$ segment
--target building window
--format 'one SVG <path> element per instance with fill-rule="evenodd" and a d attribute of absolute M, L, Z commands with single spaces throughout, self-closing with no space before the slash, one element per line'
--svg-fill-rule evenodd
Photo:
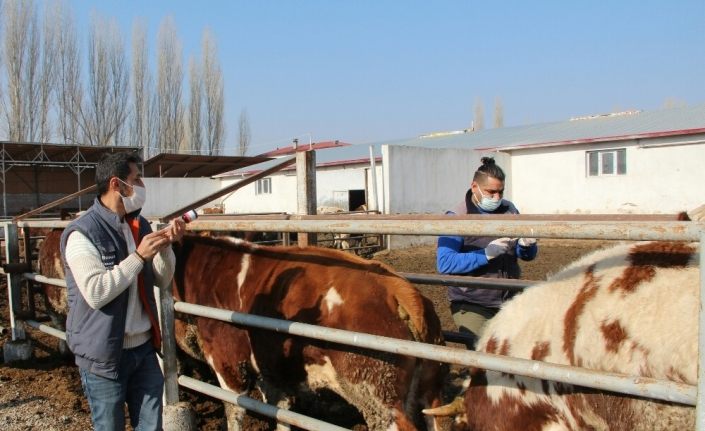
<path fill-rule="evenodd" d="M 256 195 L 265 194 L 270 194 L 272 193 L 271 182 L 271 178 L 265 178 L 258 180 L 256 183 Z"/>
<path fill-rule="evenodd" d="M 611 149 L 613 150 L 587 151 L 587 170 L 588 176 L 602 176 L 625 175 L 627 170 L 626 163 L 626 149 Z"/>

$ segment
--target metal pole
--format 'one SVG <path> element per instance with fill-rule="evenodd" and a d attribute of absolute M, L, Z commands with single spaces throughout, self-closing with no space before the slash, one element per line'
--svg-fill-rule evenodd
<path fill-rule="evenodd" d="M 312 418 L 287 410 L 278 408 L 232 392 L 217 387 L 186 376 L 180 376 L 178 382 L 183 386 L 224 401 L 237 405 L 246 409 L 269 417 L 274 418 L 278 421 L 308 430 L 325 431 L 344 431 L 347 429 Z"/>
<path fill-rule="evenodd" d="M 8 296 L 10 304 L 10 317 L 12 337 L 12 341 L 23 340 L 26 338 L 24 327 L 21 321 L 15 318 L 21 307 L 21 293 L 20 289 L 21 277 L 20 273 L 9 272 L 7 275 L 7 280 Z M 15 264 L 19 263 L 18 230 L 18 225 L 11 223 L 4 224 L 5 254 L 7 264 Z"/>
<path fill-rule="evenodd" d="M 24 262 L 31 266 L 32 260 L 32 255 L 33 249 L 32 245 L 31 230 L 27 225 L 22 228 L 23 235 L 24 249 Z M 27 305 L 29 314 L 32 318 L 36 318 L 35 312 L 35 308 L 33 283 L 29 280 L 25 283 L 26 289 Z"/>
<path fill-rule="evenodd" d="M 176 405 L 179 401 L 177 357 L 177 352 L 175 338 L 174 307 L 174 301 L 171 286 L 159 289 L 160 317 L 162 340 L 163 365 L 164 379 L 164 401 L 166 405 Z"/>
<path fill-rule="evenodd" d="M 224 310 L 176 301 L 174 307 L 176 311 L 269 330 L 380 351 L 438 361 L 543 379 L 556 380 L 576 385 L 691 405 L 695 405 L 696 395 L 696 386 L 644 377 L 630 376 L 615 373 L 601 372 L 575 367 L 545 363 L 544 362 L 462 350 L 381 336 L 323 327 Z"/>
<path fill-rule="evenodd" d="M 51 278 L 41 275 L 34 273 L 22 273 L 22 277 L 39 283 L 50 284 L 52 285 L 66 288 L 67 286 L 66 281 L 62 279 Z"/>
<path fill-rule="evenodd" d="M 368 203 L 368 210 L 372 210 L 376 211 L 378 209 L 377 192 L 376 167 L 375 159 L 374 154 L 374 146 L 370 145 L 370 161 L 371 187 L 371 196 Z"/>
<path fill-rule="evenodd" d="M 3 194 L 2 198 L 3 202 L 3 217 L 7 217 L 7 212 L 6 191 L 6 179 L 5 158 L 7 153 L 6 153 L 4 144 L 2 144 L 2 176 Z"/>
<path fill-rule="evenodd" d="M 705 223 L 699 222 L 590 222 L 568 223 L 564 222 L 548 223 L 541 221 L 488 220 L 482 221 L 449 217 L 445 219 L 401 220 L 340 218 L 326 219 L 296 219 L 292 216 L 289 220 L 249 220 L 242 218 L 227 220 L 198 220 L 189 224 L 188 230 L 234 230 L 294 232 L 320 232 L 362 234 L 373 232 L 396 235 L 436 235 L 490 236 L 557 238 L 616 240 L 654 240 L 699 241 L 701 229 L 705 229 Z"/>
<path fill-rule="evenodd" d="M 700 270 L 699 327 L 698 374 L 698 385 L 696 409 L 696 431 L 705 431 L 705 338 L 705 252 L 704 248 L 705 240 L 705 229 L 700 233 L 700 242 L 699 246 L 700 262 L 699 260 Z"/>
<path fill-rule="evenodd" d="M 38 214 L 72 200 L 84 194 L 97 190 L 96 184 L 73 193 L 69 195 L 32 210 L 25 213 L 17 216 L 13 218 L 13 221 L 18 221 L 32 216 Z"/>
<path fill-rule="evenodd" d="M 506 290 L 515 292 L 520 291 L 526 288 L 537 283 L 536 281 L 519 280 L 511 279 L 497 279 L 477 277 L 463 276 L 436 275 L 432 274 L 408 273 L 400 272 L 397 274 L 405 278 L 410 282 L 417 284 L 436 285 L 493 289 Z"/>
<path fill-rule="evenodd" d="M 33 320 L 28 320 L 24 322 L 29 326 L 34 328 L 40 331 L 60 339 L 66 342 L 66 335 L 64 331 L 57 330 L 57 329 L 47 325 L 38 322 Z"/>
<path fill-rule="evenodd" d="M 220 197 L 233 192 L 247 185 L 278 171 L 282 170 L 289 165 L 294 163 L 296 159 L 291 157 L 263 171 L 217 191 L 186 206 L 176 210 L 171 213 L 164 216 L 159 219 L 163 222 L 169 222 L 172 218 L 180 216 L 186 212 L 204 205 Z"/>

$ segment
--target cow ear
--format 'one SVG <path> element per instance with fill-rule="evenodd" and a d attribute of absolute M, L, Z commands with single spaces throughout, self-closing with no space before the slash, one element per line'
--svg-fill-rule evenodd
<path fill-rule="evenodd" d="M 453 416 L 459 414 L 464 413 L 465 409 L 463 396 L 458 396 L 450 403 L 439 407 L 427 409 L 423 409 L 422 413 L 426 415 L 437 416 Z"/>

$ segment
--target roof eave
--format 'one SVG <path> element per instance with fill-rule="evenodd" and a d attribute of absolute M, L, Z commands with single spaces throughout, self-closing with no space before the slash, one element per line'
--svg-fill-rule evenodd
<path fill-rule="evenodd" d="M 653 132 L 592 138 L 587 138 L 571 140 L 556 141 L 537 143 L 508 146 L 500 146 L 476 148 L 479 151 L 508 151 L 526 149 L 530 149 L 570 145 L 622 141 L 638 139 L 649 139 L 654 138 L 676 136 L 700 134 L 705 133 L 705 128 L 698 128 L 696 129 L 690 129 L 667 131 Z"/>

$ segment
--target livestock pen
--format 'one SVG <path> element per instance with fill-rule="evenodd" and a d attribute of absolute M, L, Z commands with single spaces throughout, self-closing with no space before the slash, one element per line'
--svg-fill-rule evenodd
<path fill-rule="evenodd" d="M 703 415 L 703 377 L 703 360 L 701 354 L 699 371 L 698 388 L 666 381 L 601 373 L 574 367 L 558 366 L 535 361 L 508 358 L 480 353 L 325 328 L 241 314 L 226 310 L 206 309 L 197 304 L 173 303 L 166 294 L 162 299 L 162 323 L 165 336 L 165 352 L 166 402 L 172 406 L 178 399 L 178 385 L 202 388 L 213 396 L 254 409 L 263 408 L 262 414 L 276 414 L 277 420 L 310 429 L 336 429 L 312 419 L 307 419 L 247 399 L 222 392 L 219 388 L 203 386 L 188 377 L 176 375 L 173 336 L 169 336 L 170 315 L 174 310 L 284 332 L 399 354 L 541 378 L 556 380 L 579 385 L 693 405 L 697 407 L 697 429 L 705 430 Z M 630 221 L 576 221 L 548 222 L 519 216 L 509 219 L 487 219 L 428 217 L 383 217 L 363 220 L 351 219 L 322 220 L 310 215 L 284 220 L 196 221 L 188 227 L 192 230 L 228 230 L 304 232 L 357 233 L 373 232 L 381 234 L 410 235 L 470 235 L 525 236 L 551 238 L 701 241 L 705 238 L 705 229 L 703 223 Z M 60 285 L 61 281 L 43 279 L 20 264 L 17 242 L 19 227 L 58 227 L 66 225 L 60 222 L 30 221 L 17 224 L 5 223 L 6 271 L 11 302 L 11 327 L 13 340 L 19 343 L 24 337 L 23 321 L 29 325 L 56 336 L 63 336 L 59 331 L 27 318 L 19 305 L 19 288 L 22 277 L 40 282 L 53 282 Z M 701 303 L 700 328 L 705 327 L 702 313 L 705 283 L 701 274 Z M 702 350 L 705 335 L 700 331 L 700 345 Z M 701 253 L 700 269 L 705 267 Z M 415 276 L 406 274 L 411 280 Z"/>

